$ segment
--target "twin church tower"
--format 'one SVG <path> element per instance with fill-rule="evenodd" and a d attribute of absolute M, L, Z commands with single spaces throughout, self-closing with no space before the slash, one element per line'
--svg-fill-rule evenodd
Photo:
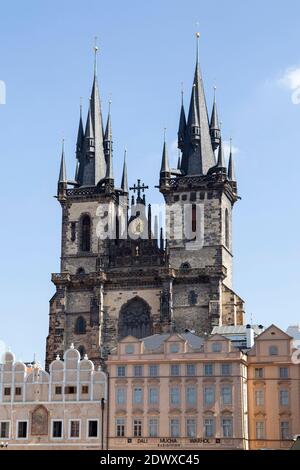
<path fill-rule="evenodd" d="M 222 140 L 215 99 L 210 120 L 208 115 L 201 71 L 197 51 L 197 57 L 188 115 L 181 104 L 178 134 L 178 146 L 181 155 L 176 169 L 170 168 L 166 143 L 164 142 L 158 188 L 165 198 L 166 224 L 165 238 L 162 229 L 158 232 L 157 218 L 152 215 L 151 204 L 147 206 L 144 191 L 147 187 L 139 181 L 130 189 L 128 185 L 126 159 L 124 160 L 121 184 L 115 181 L 113 169 L 113 140 L 110 110 L 104 130 L 97 76 L 95 67 L 89 108 L 85 128 L 80 115 L 76 147 L 76 168 L 74 182 L 67 179 L 63 150 L 58 183 L 57 197 L 62 209 L 61 267 L 59 273 L 51 274 L 56 291 L 50 302 L 49 331 L 47 339 L 46 362 L 47 368 L 58 354 L 62 355 L 72 342 L 84 357 L 85 353 L 97 364 L 105 359 L 118 340 L 130 334 L 139 338 L 173 331 L 182 332 L 188 329 L 200 335 L 209 334 L 214 325 L 238 325 L 244 322 L 243 301 L 232 289 L 232 208 L 238 198 L 231 151 L 227 168 L 225 163 Z"/>

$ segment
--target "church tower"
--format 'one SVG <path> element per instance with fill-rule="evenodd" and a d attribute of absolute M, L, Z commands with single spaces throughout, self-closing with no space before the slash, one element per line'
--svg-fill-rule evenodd
<path fill-rule="evenodd" d="M 151 205 L 146 203 L 146 191 L 148 187 L 139 180 L 132 187 L 128 186 L 126 151 L 123 163 L 123 171 L 120 187 L 115 182 L 113 168 L 113 137 L 110 105 L 105 128 L 103 123 L 97 74 L 97 48 L 95 48 L 94 76 L 85 129 L 81 109 L 76 144 L 76 167 L 74 180 L 68 180 L 63 145 L 57 191 L 57 198 L 62 208 L 61 260 L 60 272 L 51 275 L 56 291 L 50 302 L 49 331 L 47 339 L 46 367 L 72 343 L 82 356 L 86 355 L 98 365 L 121 338 L 131 335 L 139 338 L 171 331 L 193 330 L 198 334 L 209 334 L 214 325 L 243 324 L 243 301 L 232 291 L 232 207 L 238 199 L 232 152 L 226 169 L 216 101 L 209 122 L 198 55 L 187 119 L 182 101 L 177 143 L 181 153 L 177 169 L 170 168 L 166 141 L 164 142 L 160 172 L 159 188 L 166 201 L 166 235 L 158 225 L 157 215 L 153 217 Z"/>
<path fill-rule="evenodd" d="M 188 114 L 186 120 L 183 100 L 181 106 L 178 134 L 178 147 L 181 153 L 178 169 L 170 169 L 164 153 L 160 175 L 160 191 L 165 197 L 169 263 L 175 273 L 173 284 L 173 318 L 177 330 L 192 329 L 198 333 L 211 332 L 211 326 L 225 324 L 242 324 L 244 320 L 243 302 L 232 289 L 232 209 L 238 199 L 237 188 L 234 172 L 232 150 L 230 153 L 228 169 L 226 165 L 215 97 L 210 121 L 209 121 L 199 58 L 199 34 L 197 34 L 197 56 Z"/>

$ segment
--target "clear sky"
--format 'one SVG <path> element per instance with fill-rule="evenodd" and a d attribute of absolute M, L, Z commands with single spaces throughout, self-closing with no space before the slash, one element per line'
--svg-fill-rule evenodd
<path fill-rule="evenodd" d="M 201 63 L 209 108 L 211 108 L 213 84 L 217 85 L 218 105 L 223 127 L 223 139 L 228 140 L 231 134 L 237 151 L 235 156 L 239 190 L 242 200 L 235 205 L 234 214 L 235 289 L 246 301 L 247 320 L 267 325 L 273 322 L 285 329 L 288 325 L 300 322 L 299 277 L 299 187 L 300 159 L 299 150 L 300 106 L 297 91 L 300 86 L 300 4 L 298 0 L 275 1 L 199 0 L 105 1 L 99 0 L 42 2 L 35 0 L 24 2 L 13 0 L 1 4 L 0 55 L 0 79 L 6 83 L 6 105 L 0 105 L 1 208 L 0 337 L 21 360 L 32 360 L 34 353 L 43 362 L 48 323 L 48 302 L 54 292 L 49 273 L 59 271 L 61 210 L 55 198 L 62 136 L 65 140 L 68 176 L 72 179 L 75 169 L 75 144 L 81 95 L 86 111 L 92 80 L 93 57 L 92 50 L 94 35 L 100 39 L 99 78 L 104 116 L 111 95 L 115 176 L 120 177 L 124 146 L 128 148 L 129 184 L 139 177 L 153 189 L 147 195 L 154 203 L 162 200 L 153 187 L 158 181 L 164 127 L 167 127 L 167 138 L 173 163 L 177 157 L 174 149 L 179 115 L 181 81 L 185 90 L 185 103 L 189 100 L 195 61 L 195 30 L 201 31 Z"/>

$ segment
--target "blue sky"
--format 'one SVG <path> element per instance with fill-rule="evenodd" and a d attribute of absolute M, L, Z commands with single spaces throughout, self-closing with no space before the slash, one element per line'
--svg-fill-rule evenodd
<path fill-rule="evenodd" d="M 0 105 L 0 139 L 1 175 L 0 196 L 2 215 L 1 233 L 0 308 L 0 337 L 22 360 L 32 360 L 34 353 L 43 362 L 48 323 L 48 302 L 54 292 L 49 273 L 59 271 L 61 211 L 54 197 L 58 173 L 61 139 L 65 138 L 68 177 L 73 177 L 75 166 L 74 151 L 81 95 L 86 110 L 91 86 L 93 61 L 92 50 L 94 36 L 98 36 L 100 45 L 99 74 L 103 111 L 106 117 L 108 99 L 112 96 L 115 176 L 120 177 L 124 146 L 128 148 L 129 184 L 139 177 L 153 188 L 158 181 L 164 126 L 173 161 L 177 157 L 173 149 L 178 125 L 181 81 L 184 85 L 186 104 L 189 100 L 195 61 L 195 30 L 201 31 L 201 63 L 208 103 L 211 108 L 213 84 L 217 85 L 218 102 L 225 141 L 232 135 L 236 149 L 236 169 L 241 200 L 234 209 L 234 251 L 235 259 L 234 288 L 246 301 L 247 319 L 267 325 L 273 322 L 283 328 L 300 321 L 299 278 L 299 189 L 300 160 L 299 152 L 300 106 L 295 96 L 300 85 L 300 2 L 291 0 L 285 2 L 216 0 L 212 2 L 198 0 L 106 1 L 86 1 L 18 2 L 13 0 L 1 5 L 0 56 L 0 80 L 5 82 L 7 90 L 6 105 Z M 152 188 L 147 196 L 154 202 L 162 201 L 158 193 Z"/>

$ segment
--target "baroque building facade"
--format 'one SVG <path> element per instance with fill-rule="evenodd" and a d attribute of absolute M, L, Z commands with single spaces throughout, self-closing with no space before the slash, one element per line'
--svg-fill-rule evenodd
<path fill-rule="evenodd" d="M 85 129 L 80 115 L 76 149 L 76 171 L 74 180 L 67 180 L 64 149 L 62 153 L 57 195 L 62 211 L 61 272 L 51 275 L 56 291 L 50 302 L 49 333 L 47 338 L 46 367 L 73 342 L 83 356 L 86 352 L 96 365 L 104 360 L 120 339 L 130 335 L 141 338 L 154 334 L 192 330 L 201 335 L 209 333 L 214 326 L 244 324 L 243 300 L 232 289 L 232 209 L 238 198 L 236 178 L 234 172 L 232 151 L 226 166 L 216 103 L 215 99 L 209 120 L 197 49 L 197 57 L 189 109 L 187 117 L 182 102 L 179 122 L 178 137 L 179 159 L 177 168 L 170 167 L 166 142 L 164 142 L 158 188 L 165 200 L 166 220 L 165 234 L 158 226 L 157 216 L 153 217 L 151 205 L 146 204 L 145 192 L 147 188 L 140 180 L 129 189 L 125 157 L 120 187 L 115 182 L 113 168 L 113 142 L 110 110 L 104 131 L 97 76 L 96 55 L 92 89 Z"/>

